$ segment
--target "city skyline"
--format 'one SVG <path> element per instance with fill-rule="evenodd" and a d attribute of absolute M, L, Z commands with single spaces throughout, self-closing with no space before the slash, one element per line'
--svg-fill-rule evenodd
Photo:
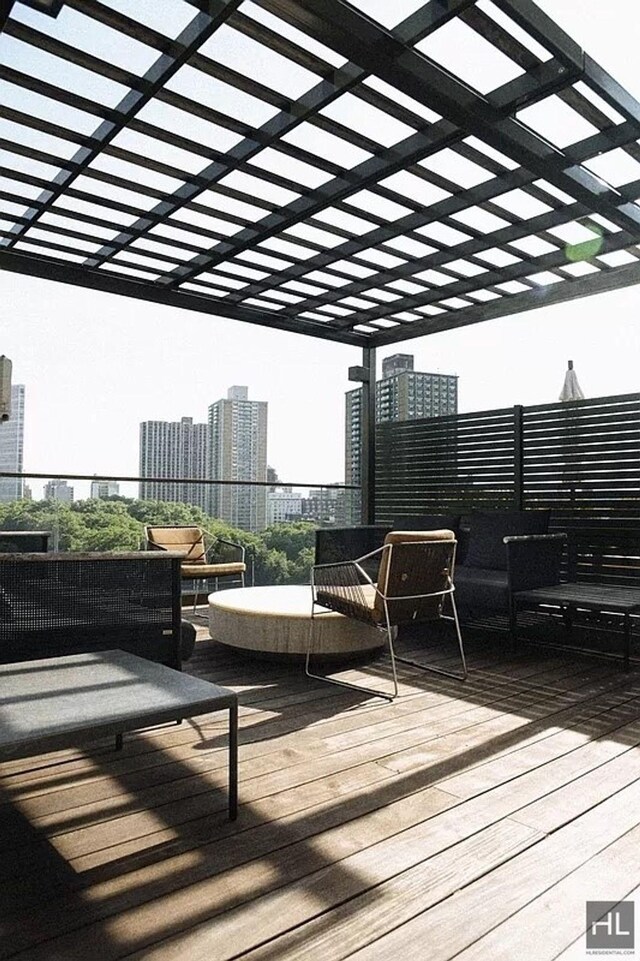
<path fill-rule="evenodd" d="M 210 480 L 267 482 L 267 427 L 268 403 L 249 399 L 247 385 L 228 387 L 227 396 L 209 405 L 207 423 L 194 423 L 192 417 L 184 416 L 178 421 L 145 421 L 140 424 L 139 475 L 151 479 L 139 482 L 138 496 L 144 500 L 163 500 L 191 504 L 234 526 L 250 530 L 260 530 L 266 526 L 266 488 L 200 484 L 190 482 L 196 480 Z"/>
<path fill-rule="evenodd" d="M 186 411 L 202 411 L 232 381 L 250 383 L 254 393 L 270 402 L 269 453 L 284 484 L 331 484 L 344 475 L 344 394 L 349 388 L 348 367 L 362 363 L 358 349 L 212 318 L 189 317 L 191 336 L 177 345 L 179 311 L 132 302 L 118 296 L 75 289 L 5 273 L 0 275 L 0 289 L 11 315 L 3 330 L 0 348 L 14 363 L 14 381 L 29 385 L 28 428 L 25 438 L 24 470 L 56 477 L 66 473 L 136 476 L 138 456 L 138 424 L 148 419 L 178 420 Z M 587 398 L 638 390 L 637 358 L 640 346 L 637 315 L 640 292 L 630 288 L 410 341 L 417 367 L 434 371 L 447 370 L 460 376 L 459 412 L 523 405 L 557 401 L 569 357 L 573 360 Z M 56 324 L 41 325 L 44 305 L 56 318 Z M 174 370 L 171 390 L 157 373 Z M 88 496 L 89 484 L 77 483 L 78 496 Z M 399 347 L 379 351 L 379 362 Z M 88 312 L 101 319 L 99 323 L 87 323 Z M 38 481 L 27 481 L 38 498 Z M 20 306 L 20 324 L 11 321 Z M 202 358 L 213 358 L 208 369 Z"/>

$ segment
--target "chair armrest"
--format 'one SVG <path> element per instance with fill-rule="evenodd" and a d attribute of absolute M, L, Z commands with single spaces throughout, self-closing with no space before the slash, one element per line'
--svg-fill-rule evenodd
<path fill-rule="evenodd" d="M 208 561 L 210 553 L 215 549 L 218 544 L 224 544 L 238 551 L 238 561 L 245 563 L 245 558 L 246 550 L 244 546 L 236 542 L 234 542 L 220 536 L 211 534 L 209 531 L 203 530 L 203 534 L 208 538 L 210 542 L 205 552 Z"/>
<path fill-rule="evenodd" d="M 328 590 L 361 585 L 363 583 L 376 586 L 367 572 L 360 566 L 359 562 L 354 560 L 315 565 L 311 569 L 311 588 L 329 589 Z"/>
<path fill-rule="evenodd" d="M 240 554 L 240 559 L 244 564 L 245 558 L 246 550 L 244 546 L 239 543 L 231 541 L 221 537 L 217 537 L 217 542 L 225 544 L 238 550 Z"/>
<path fill-rule="evenodd" d="M 365 591 L 370 589 L 377 593 L 376 585 L 357 561 L 347 561 L 312 566 L 311 572 L 311 589 L 313 606 L 317 605 L 344 615 L 369 622 L 371 618 L 370 609 L 367 603 Z"/>
<path fill-rule="evenodd" d="M 563 553 L 567 540 L 567 535 L 563 533 L 553 534 L 513 535 L 507 536 L 503 539 L 506 546 L 509 593 L 554 585 L 560 583 L 560 575 Z"/>

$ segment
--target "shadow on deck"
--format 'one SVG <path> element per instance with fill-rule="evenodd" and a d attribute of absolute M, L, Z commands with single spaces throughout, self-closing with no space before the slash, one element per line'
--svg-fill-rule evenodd
<path fill-rule="evenodd" d="M 226 716 L 216 714 L 128 737 L 120 754 L 105 743 L 90 751 L 64 752 L 3 764 L 0 875 L 1 957 L 40 959 L 232 959 L 389 958 L 400 952 L 423 958 L 552 958 L 582 941 L 586 900 L 616 900 L 640 885 L 640 705 L 637 668 L 625 676 L 617 663 L 528 646 L 513 654 L 506 638 L 486 631 L 466 634 L 471 673 L 466 684 L 401 666 L 399 699 L 391 704 L 307 679 L 299 663 L 265 661 L 241 655 L 202 636 L 187 671 L 237 690 L 240 700 L 240 818 L 233 824 L 226 819 Z M 383 660 L 344 668 L 350 679 L 366 683 L 388 680 L 387 663 Z M 425 655 L 440 666 L 455 658 L 451 640 L 431 644 Z M 551 903 L 556 923 L 546 924 Z"/>

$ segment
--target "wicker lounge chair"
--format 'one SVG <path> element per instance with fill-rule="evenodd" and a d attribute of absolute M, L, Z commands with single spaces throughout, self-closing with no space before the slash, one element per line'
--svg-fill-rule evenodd
<path fill-rule="evenodd" d="M 356 560 L 314 566 L 312 573 L 312 615 L 305 669 L 309 676 L 392 700 L 398 693 L 396 661 L 464 680 L 468 673 L 455 603 L 453 578 L 456 544 L 453 532 L 449 530 L 433 531 L 393 531 L 386 535 L 384 546 Z M 313 620 L 322 616 L 322 609 L 330 610 L 373 625 L 386 635 L 391 660 L 393 679 L 393 694 L 356 685 L 312 672 L 309 665 L 313 651 Z M 463 673 L 458 674 L 397 656 L 394 649 L 394 640 L 400 625 L 443 618 L 443 603 L 449 597 L 457 638 Z M 373 581 L 363 566 L 375 558 L 380 560 L 377 583 Z"/>
<path fill-rule="evenodd" d="M 212 578 L 217 583 L 220 578 L 234 578 L 244 588 L 246 567 L 245 558 L 245 549 L 241 545 L 213 535 L 201 528 L 193 526 L 158 527 L 146 526 L 145 533 L 148 548 L 181 553 L 184 558 L 181 563 L 181 575 L 183 580 L 190 580 L 194 582 L 194 603 L 193 608 L 195 612 L 200 593 L 206 589 L 206 582 Z"/>

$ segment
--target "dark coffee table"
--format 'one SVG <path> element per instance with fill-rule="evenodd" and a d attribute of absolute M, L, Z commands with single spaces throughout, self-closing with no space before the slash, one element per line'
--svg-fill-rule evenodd
<path fill-rule="evenodd" d="M 640 613 L 640 590 L 613 585 L 603 585 L 574 582 L 569 582 L 526 591 L 515 592 L 513 596 L 512 629 L 515 635 L 517 628 L 517 610 L 521 607 L 544 605 L 557 606 L 569 612 L 573 608 L 601 612 L 608 612 L 621 615 L 623 619 L 623 663 L 625 671 L 629 671 L 631 630 L 630 615 Z"/>
<path fill-rule="evenodd" d="M 0 665 L 0 760 L 79 746 L 84 741 L 115 735 L 118 739 L 125 732 L 225 709 L 229 709 L 229 818 L 234 821 L 237 816 L 237 724 L 238 712 L 237 695 L 232 691 L 165 666 L 119 650 L 114 650 L 11 663 Z"/>

